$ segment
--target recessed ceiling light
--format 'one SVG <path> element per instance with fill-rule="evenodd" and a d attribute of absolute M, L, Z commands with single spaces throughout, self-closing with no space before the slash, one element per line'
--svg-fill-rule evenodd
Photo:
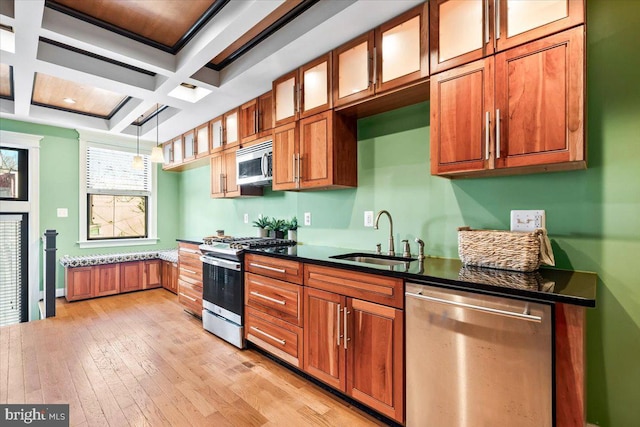
<path fill-rule="evenodd" d="M 72 98 L 67 97 L 63 99 L 64 102 L 70 104 L 74 104 L 77 102 Z"/>

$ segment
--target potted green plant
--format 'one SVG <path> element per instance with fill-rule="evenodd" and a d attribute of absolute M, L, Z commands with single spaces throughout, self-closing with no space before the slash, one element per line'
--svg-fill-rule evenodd
<path fill-rule="evenodd" d="M 271 222 L 271 221 L 268 216 L 263 216 L 252 222 L 253 226 L 258 228 L 258 237 L 268 237 L 268 232 Z"/>
<path fill-rule="evenodd" d="M 297 229 L 298 227 L 297 218 L 294 216 L 291 220 L 286 223 L 286 226 L 288 234 L 287 239 L 297 241 Z"/>
<path fill-rule="evenodd" d="M 274 232 L 274 237 L 277 238 L 284 238 L 284 233 L 286 230 L 286 226 L 287 222 L 285 220 L 281 219 L 272 218 L 268 227 L 268 228 Z"/>

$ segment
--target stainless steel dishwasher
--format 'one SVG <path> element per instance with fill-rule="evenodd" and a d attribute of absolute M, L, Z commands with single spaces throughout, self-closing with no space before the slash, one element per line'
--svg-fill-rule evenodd
<path fill-rule="evenodd" d="M 463 427 L 492 426 L 544 427 L 554 425 L 552 345 L 552 308 L 550 304 L 538 303 L 429 286 L 407 283 L 405 290 L 406 352 L 406 427 Z"/>

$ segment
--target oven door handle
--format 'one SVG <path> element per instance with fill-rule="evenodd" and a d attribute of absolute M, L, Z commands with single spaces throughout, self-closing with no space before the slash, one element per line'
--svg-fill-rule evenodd
<path fill-rule="evenodd" d="M 237 271 L 241 271 L 241 264 L 235 262 L 223 260 L 205 256 L 201 256 L 200 259 L 203 263 L 220 267 L 230 269 Z"/>

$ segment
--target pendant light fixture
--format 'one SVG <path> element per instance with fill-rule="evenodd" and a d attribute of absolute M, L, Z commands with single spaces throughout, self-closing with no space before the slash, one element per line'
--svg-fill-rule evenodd
<path fill-rule="evenodd" d="M 150 161 L 154 163 L 163 163 L 165 162 L 163 150 L 159 145 L 159 102 L 156 107 L 156 123 L 157 121 L 156 128 L 156 146 L 152 150 L 151 154 Z"/>
<path fill-rule="evenodd" d="M 139 138 L 140 124 L 140 120 L 142 117 L 141 115 L 137 122 L 136 126 L 137 134 L 137 143 L 136 156 L 134 156 L 133 161 L 132 168 L 135 170 L 143 170 L 144 168 L 144 164 L 143 159 L 139 152 Z"/>

